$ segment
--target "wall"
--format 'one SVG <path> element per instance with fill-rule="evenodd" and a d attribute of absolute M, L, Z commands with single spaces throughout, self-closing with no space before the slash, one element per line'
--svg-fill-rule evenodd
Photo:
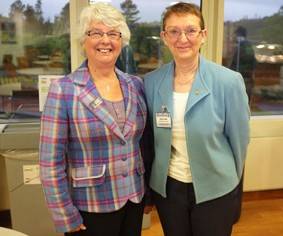
<path fill-rule="evenodd" d="M 0 211 L 3 210 L 9 209 L 9 202 L 8 189 L 7 184 L 6 171 L 4 157 L 3 159 L 0 155 Z"/>
<path fill-rule="evenodd" d="M 248 152 L 245 168 L 244 185 L 244 191 L 257 191 L 264 190 L 279 189 L 283 188 L 283 177 L 282 173 L 283 165 L 283 122 L 281 116 L 273 116 L 271 117 L 252 117 L 250 124 L 251 124 L 251 139 L 249 147 Z"/>

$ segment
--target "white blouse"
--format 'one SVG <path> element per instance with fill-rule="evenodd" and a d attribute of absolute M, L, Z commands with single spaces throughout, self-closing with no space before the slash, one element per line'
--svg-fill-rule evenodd
<path fill-rule="evenodd" d="M 186 106 L 189 94 L 189 92 L 183 93 L 173 92 L 173 107 L 172 128 L 172 132 L 171 155 L 171 159 L 170 159 L 168 175 L 173 178 L 179 181 L 183 182 L 188 183 L 192 182 L 192 178 L 190 169 L 186 138 L 184 120 Z"/>

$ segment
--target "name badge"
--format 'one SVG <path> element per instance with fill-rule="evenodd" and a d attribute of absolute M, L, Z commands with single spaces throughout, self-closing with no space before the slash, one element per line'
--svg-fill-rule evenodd
<path fill-rule="evenodd" d="M 157 112 L 156 115 L 156 121 L 157 127 L 162 128 L 170 128 L 172 127 L 171 120 L 171 116 L 169 112 L 168 112 L 166 107 L 162 106 L 162 112 Z"/>

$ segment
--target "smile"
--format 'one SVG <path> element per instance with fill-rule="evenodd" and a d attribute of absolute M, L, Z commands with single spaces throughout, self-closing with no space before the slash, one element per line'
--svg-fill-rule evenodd
<path fill-rule="evenodd" d="M 192 47 L 188 46 L 177 46 L 178 49 L 183 49 L 181 50 L 186 49 L 190 49 Z"/>
<path fill-rule="evenodd" d="M 98 49 L 96 50 L 102 53 L 107 53 L 112 52 L 112 49 Z"/>

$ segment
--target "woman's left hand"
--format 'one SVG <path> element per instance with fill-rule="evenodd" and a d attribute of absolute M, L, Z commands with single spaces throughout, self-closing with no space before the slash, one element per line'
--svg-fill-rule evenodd
<path fill-rule="evenodd" d="M 77 228 L 76 228 L 70 231 L 69 233 L 72 233 L 77 232 L 82 230 L 86 230 L 86 228 L 84 224 L 79 225 Z"/>

